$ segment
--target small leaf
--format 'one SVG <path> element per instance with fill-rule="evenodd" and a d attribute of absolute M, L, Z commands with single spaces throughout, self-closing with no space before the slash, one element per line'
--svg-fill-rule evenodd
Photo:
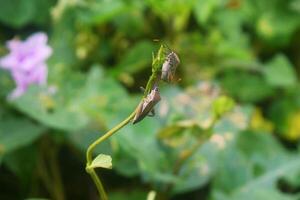
<path fill-rule="evenodd" d="M 292 86 L 297 83 L 297 79 L 295 71 L 293 67 L 286 57 L 282 55 L 277 55 L 271 60 L 263 70 L 266 80 L 270 85 L 280 87 L 287 87 Z"/>
<path fill-rule="evenodd" d="M 112 169 L 112 160 L 111 156 L 103 154 L 99 154 L 92 162 L 91 166 L 89 167 L 92 168 L 103 168 Z"/>
<path fill-rule="evenodd" d="M 234 100 L 226 96 L 221 96 L 213 102 L 213 113 L 216 118 L 218 118 L 225 114 L 227 112 L 231 111 L 233 108 L 235 104 Z"/>
<path fill-rule="evenodd" d="M 155 200 L 156 194 L 156 192 L 152 190 L 148 193 L 147 198 L 147 200 Z"/>

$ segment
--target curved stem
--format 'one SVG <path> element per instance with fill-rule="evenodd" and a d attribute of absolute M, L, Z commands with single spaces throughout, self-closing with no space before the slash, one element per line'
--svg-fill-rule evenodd
<path fill-rule="evenodd" d="M 86 171 L 90 174 L 90 175 L 95 184 L 99 194 L 100 198 L 100 200 L 108 200 L 108 198 L 102 183 L 100 179 L 94 169 L 95 168 L 92 168 Z"/>
<path fill-rule="evenodd" d="M 86 170 L 91 176 L 96 186 L 100 196 L 100 199 L 105 200 L 107 200 L 108 199 L 105 191 L 100 179 L 97 175 L 94 169 L 89 167 L 91 165 L 92 161 L 92 156 L 94 148 L 102 142 L 110 137 L 120 129 L 126 125 L 132 120 L 135 115 L 136 111 L 133 112 L 133 113 L 128 116 L 130 117 L 128 117 L 120 123 L 106 133 L 98 139 L 95 141 L 88 147 L 86 155 L 87 162 L 86 165 Z"/>
<path fill-rule="evenodd" d="M 87 163 L 86 164 L 86 170 L 91 176 L 96 186 L 100 196 L 100 199 L 104 200 L 108 199 L 100 179 L 94 169 L 90 167 L 92 163 L 92 155 L 94 148 L 102 142 L 107 139 L 120 129 L 129 123 L 134 117 L 136 113 L 136 110 L 131 114 L 123 121 L 95 141 L 88 147 L 86 154 Z M 152 73 L 147 83 L 143 98 L 150 92 L 156 82 L 159 82 L 160 77 L 159 74 L 161 70 L 163 62 L 165 58 L 164 51 L 165 46 L 161 45 L 156 57 L 153 57 L 152 68 Z"/>
<path fill-rule="evenodd" d="M 98 139 L 95 141 L 88 147 L 86 155 L 88 165 L 91 164 L 92 160 L 92 153 L 95 147 L 105 140 L 112 136 L 113 134 L 126 125 L 132 120 L 135 115 L 136 112 L 134 111 L 132 114 L 120 123 L 113 128 Z"/>

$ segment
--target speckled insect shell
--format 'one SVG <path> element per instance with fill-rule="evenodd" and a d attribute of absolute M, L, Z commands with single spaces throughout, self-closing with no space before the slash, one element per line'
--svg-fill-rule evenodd
<path fill-rule="evenodd" d="M 133 123 L 134 124 L 140 121 L 145 118 L 154 107 L 161 99 L 159 92 L 158 87 L 154 87 L 156 88 L 152 89 L 150 93 L 141 101 L 136 110 L 136 115 L 134 116 Z"/>
<path fill-rule="evenodd" d="M 136 113 L 133 120 L 133 124 L 137 123 L 138 122 L 145 118 L 154 107 L 161 99 L 158 87 L 154 87 L 149 94 L 141 101 L 136 110 Z"/>
<path fill-rule="evenodd" d="M 171 82 L 173 79 L 175 75 L 177 67 L 180 62 L 179 58 L 176 53 L 172 51 L 172 52 L 168 54 L 164 63 L 163 63 L 161 76 L 161 80 L 165 81 L 166 82 Z"/>

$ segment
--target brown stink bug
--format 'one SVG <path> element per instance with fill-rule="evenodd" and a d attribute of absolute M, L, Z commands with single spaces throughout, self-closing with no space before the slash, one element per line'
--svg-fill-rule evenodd
<path fill-rule="evenodd" d="M 149 114 L 154 112 L 154 107 L 161 99 L 159 91 L 158 86 L 155 86 L 146 97 L 142 99 L 136 110 L 136 113 L 133 120 L 133 124 L 134 124 L 140 121 L 145 118 Z"/>
<path fill-rule="evenodd" d="M 170 82 L 173 80 L 176 72 L 177 66 L 178 66 L 180 62 L 179 58 L 175 52 L 171 51 L 172 52 L 168 54 L 165 61 L 164 62 L 162 67 L 161 80 L 162 80 L 169 83 Z"/>

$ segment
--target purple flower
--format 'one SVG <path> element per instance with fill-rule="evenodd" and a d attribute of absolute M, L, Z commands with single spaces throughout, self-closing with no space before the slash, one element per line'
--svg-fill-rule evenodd
<path fill-rule="evenodd" d="M 22 95 L 27 90 L 29 86 L 33 84 L 42 85 L 46 84 L 47 80 L 47 71 L 46 59 L 52 54 L 52 50 L 47 44 L 48 37 L 45 33 L 40 32 L 32 35 L 24 41 L 22 41 L 15 39 L 8 41 L 6 46 L 10 51 L 10 53 L 4 57 L 0 59 L 0 67 L 10 71 L 13 78 L 16 83 L 16 89 L 10 94 L 10 98 L 14 99 Z"/>

